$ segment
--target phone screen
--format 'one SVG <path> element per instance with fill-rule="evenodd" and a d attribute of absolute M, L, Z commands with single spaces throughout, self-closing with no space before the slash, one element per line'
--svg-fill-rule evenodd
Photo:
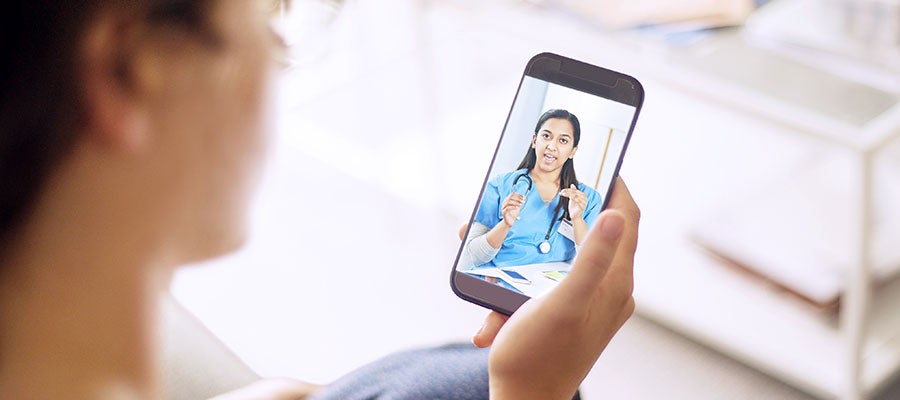
<path fill-rule="evenodd" d="M 503 270 L 508 276 L 514 279 L 525 281 L 529 280 L 524 276 L 515 271 L 509 270 Z"/>
<path fill-rule="evenodd" d="M 526 74 L 522 80 L 464 239 L 454 268 L 457 272 L 528 297 L 539 296 L 564 279 L 588 232 L 596 222 L 607 201 L 640 106 L 640 101 L 619 102 L 614 96 L 601 96 L 579 88 L 577 84 L 556 83 Z M 513 267 L 520 278 L 510 279 L 498 270 L 509 271 Z M 526 275 L 531 284 L 521 283 Z M 481 297 L 480 303 L 491 302 Z"/>

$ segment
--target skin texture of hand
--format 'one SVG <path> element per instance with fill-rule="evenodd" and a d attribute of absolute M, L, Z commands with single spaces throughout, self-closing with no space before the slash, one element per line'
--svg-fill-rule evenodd
<path fill-rule="evenodd" d="M 572 184 L 569 188 L 564 189 L 560 191 L 560 196 L 569 198 L 568 208 L 569 214 L 573 220 L 582 218 L 583 211 L 586 209 L 587 203 L 587 195 L 583 192 L 577 189 L 576 185 Z"/>
<path fill-rule="evenodd" d="M 502 245 L 506 237 L 519 215 L 520 211 L 525 199 L 521 194 L 515 193 L 510 193 L 501 204 L 502 220 L 493 227 L 486 235 L 486 239 L 489 245 L 498 250 Z"/>
<path fill-rule="evenodd" d="M 546 295 L 529 300 L 510 317 L 494 312 L 489 314 L 482 328 L 473 338 L 473 343 L 479 347 L 493 346 L 489 357 L 491 399 L 571 399 L 580 384 L 614 335 L 634 311 L 633 288 L 633 263 L 636 247 L 640 213 L 623 181 L 618 178 L 608 209 L 601 214 L 594 229 L 590 231 L 568 277 Z"/>
<path fill-rule="evenodd" d="M 509 227 L 512 227 L 519 215 L 520 211 L 525 199 L 523 195 L 516 193 L 512 193 L 501 203 L 501 209 L 503 220 Z"/>
<path fill-rule="evenodd" d="M 572 222 L 574 233 L 574 241 L 578 246 L 583 245 L 584 241 L 587 236 L 589 229 L 583 217 L 584 211 L 587 205 L 587 195 L 583 192 L 577 189 L 576 185 L 572 184 L 569 188 L 560 191 L 560 196 L 569 198 L 568 209 Z"/>

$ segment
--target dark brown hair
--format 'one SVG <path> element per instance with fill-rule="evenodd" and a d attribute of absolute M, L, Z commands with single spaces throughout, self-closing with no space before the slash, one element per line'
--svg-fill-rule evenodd
<path fill-rule="evenodd" d="M 0 53 L 3 57 L 0 79 L 0 192 L 0 256 L 8 245 L 14 233 L 27 218 L 48 178 L 76 141 L 82 113 L 76 58 L 80 40 L 98 10 L 114 8 L 129 12 L 155 26 L 167 29 L 184 29 L 199 33 L 208 33 L 205 16 L 212 0 L 88 0 L 59 2 L 54 0 L 12 0 L 4 4 L 0 19 L 4 32 L 0 37 Z"/>
<path fill-rule="evenodd" d="M 575 115 L 564 109 L 551 109 L 542 114 L 537 123 L 533 135 L 537 135 L 545 122 L 550 119 L 563 119 L 569 121 L 573 127 L 573 147 L 577 147 L 580 140 L 580 124 L 578 119 Z M 579 185 L 575 173 L 573 159 L 567 159 L 562 168 L 560 175 L 560 190 L 570 187 L 571 184 Z M 529 146 L 523 159 L 517 169 L 527 168 L 529 171 L 536 166 L 537 157 L 535 149 Z M 565 197 L 561 197 L 553 215 L 558 215 L 561 209 L 563 212 L 563 217 L 567 219 L 571 218 L 568 211 L 568 203 L 569 199 Z"/>

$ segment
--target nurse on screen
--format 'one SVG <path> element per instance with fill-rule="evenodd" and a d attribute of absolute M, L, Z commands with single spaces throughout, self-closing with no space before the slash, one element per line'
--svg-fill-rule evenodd
<path fill-rule="evenodd" d="M 494 267 L 508 267 L 571 260 L 599 214 L 602 203 L 601 195 L 592 188 L 577 181 L 573 162 L 581 135 L 579 122 L 576 116 L 563 109 L 553 109 L 545 112 L 537 122 L 531 143 L 517 170 L 500 175 L 491 180 L 486 186 L 468 237 L 468 242 L 460 261 L 460 269 L 474 269 Z"/>

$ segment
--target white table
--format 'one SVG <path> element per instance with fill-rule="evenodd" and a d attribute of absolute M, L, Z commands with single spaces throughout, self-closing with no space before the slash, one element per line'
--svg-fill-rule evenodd
<path fill-rule="evenodd" d="M 483 268 L 463 270 L 459 271 L 470 274 L 497 278 L 503 280 L 527 296 L 536 298 L 554 287 L 559 282 L 544 275 L 544 272 L 557 271 L 563 271 L 567 272 L 571 269 L 571 264 L 566 262 L 552 262 L 550 263 L 544 263 L 532 264 L 499 268 Z M 522 275 L 531 283 L 529 284 L 508 279 L 503 270 L 509 270 L 514 271 Z"/>

